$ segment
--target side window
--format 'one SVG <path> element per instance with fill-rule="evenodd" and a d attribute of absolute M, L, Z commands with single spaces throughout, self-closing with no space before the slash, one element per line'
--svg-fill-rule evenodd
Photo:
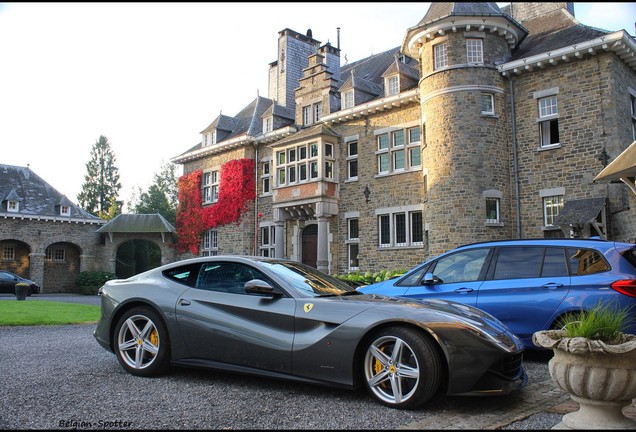
<path fill-rule="evenodd" d="M 429 265 L 425 265 L 409 274 L 402 280 L 395 284 L 398 286 L 414 286 L 421 285 L 420 281 L 424 275 L 430 267 L 430 263 Z"/>
<path fill-rule="evenodd" d="M 499 249 L 498 256 L 496 262 L 493 279 L 497 280 L 506 279 L 531 278 L 540 277 L 544 252 L 544 247 L 507 247 Z"/>
<path fill-rule="evenodd" d="M 570 262 L 570 269 L 573 276 L 593 274 L 610 270 L 610 266 L 605 259 L 602 254 L 595 250 L 589 249 L 584 249 L 568 248 L 567 252 Z"/>
<path fill-rule="evenodd" d="M 196 284 L 199 271 L 200 264 L 192 264 L 190 265 L 178 267 L 163 271 L 163 276 L 170 280 L 187 286 L 194 287 Z"/>
<path fill-rule="evenodd" d="M 268 278 L 259 271 L 248 266 L 239 263 L 221 262 L 212 262 L 210 263 L 204 263 L 199 271 L 196 288 L 210 291 L 240 294 L 245 294 L 244 287 L 245 283 L 253 279 L 260 279 L 271 283 Z"/>
<path fill-rule="evenodd" d="M 547 248 L 545 254 L 541 276 L 544 277 L 569 276 L 565 254 L 565 248 Z"/>
<path fill-rule="evenodd" d="M 438 260 L 433 271 L 434 276 L 440 279 L 442 283 L 451 283 L 476 281 L 483 278 L 483 274 L 482 270 L 490 249 L 488 248 L 480 248 L 456 253 L 442 258 Z"/>

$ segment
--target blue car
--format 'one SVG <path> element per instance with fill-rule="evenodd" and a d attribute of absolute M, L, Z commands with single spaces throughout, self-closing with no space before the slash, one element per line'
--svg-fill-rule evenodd
<path fill-rule="evenodd" d="M 414 268 L 402 276 L 358 288 L 364 294 L 378 294 L 415 299 L 427 299 L 436 298 L 455 301 L 477 307 L 491 314 L 508 326 L 510 330 L 520 338 L 528 349 L 538 349 L 531 341 L 534 332 L 557 328 L 561 316 L 590 309 L 600 302 L 613 304 L 619 307 L 631 307 L 631 322 L 624 332 L 636 334 L 636 245 L 595 239 L 558 239 L 554 238 L 493 241 L 465 245 L 442 254 Z"/>

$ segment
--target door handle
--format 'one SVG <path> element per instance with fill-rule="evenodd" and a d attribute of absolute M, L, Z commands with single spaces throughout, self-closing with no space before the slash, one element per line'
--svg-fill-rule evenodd
<path fill-rule="evenodd" d="M 182 306 L 187 306 L 191 305 L 191 302 L 189 300 L 181 299 L 180 298 L 179 303 Z"/>
<path fill-rule="evenodd" d="M 548 283 L 541 286 L 544 288 L 551 289 L 553 289 L 563 287 L 563 284 L 559 283 Z"/>
<path fill-rule="evenodd" d="M 463 288 L 459 288 L 455 290 L 454 291 L 454 292 L 460 294 L 469 293 L 473 291 L 473 289 L 471 288 L 465 287 L 461 287 Z"/>

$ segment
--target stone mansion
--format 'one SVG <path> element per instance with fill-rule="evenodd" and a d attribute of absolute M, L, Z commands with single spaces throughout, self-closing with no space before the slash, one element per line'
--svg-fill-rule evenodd
<path fill-rule="evenodd" d="M 259 96 L 233 117 L 221 114 L 201 132 L 202 142 L 173 158 L 172 162 L 183 166 L 184 177 L 197 179 L 202 211 L 219 206 L 230 171 L 223 168 L 233 161 L 251 161 L 253 195 L 245 204 L 237 221 L 217 224 L 220 219 L 203 218 L 199 247 L 189 252 L 195 255 L 250 254 L 288 258 L 311 265 L 330 274 L 409 268 L 433 256 L 463 244 L 494 239 L 551 237 L 597 237 L 636 242 L 635 202 L 626 185 L 594 182 L 594 177 L 636 139 L 636 42 L 626 29 L 603 30 L 581 24 L 576 20 L 573 3 L 513 3 L 501 8 L 495 3 L 434 2 L 406 31 L 399 47 L 342 65 L 339 46 L 318 42 L 309 30 L 304 34 L 285 28 L 278 33 L 276 60 L 269 64 L 268 98 Z"/>

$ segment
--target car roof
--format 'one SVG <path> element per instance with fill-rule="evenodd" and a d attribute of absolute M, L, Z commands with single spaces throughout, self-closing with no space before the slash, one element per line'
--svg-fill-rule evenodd
<path fill-rule="evenodd" d="M 636 245 L 605 240 L 598 238 L 586 238 L 582 239 L 570 238 L 525 238 L 523 239 L 509 239 L 478 242 L 467 244 L 457 247 L 455 250 L 480 246 L 493 246 L 512 245 L 516 246 L 531 245 L 545 245 L 566 246 L 581 247 L 579 246 L 596 247 L 611 247 L 619 245 L 632 247 Z"/>

